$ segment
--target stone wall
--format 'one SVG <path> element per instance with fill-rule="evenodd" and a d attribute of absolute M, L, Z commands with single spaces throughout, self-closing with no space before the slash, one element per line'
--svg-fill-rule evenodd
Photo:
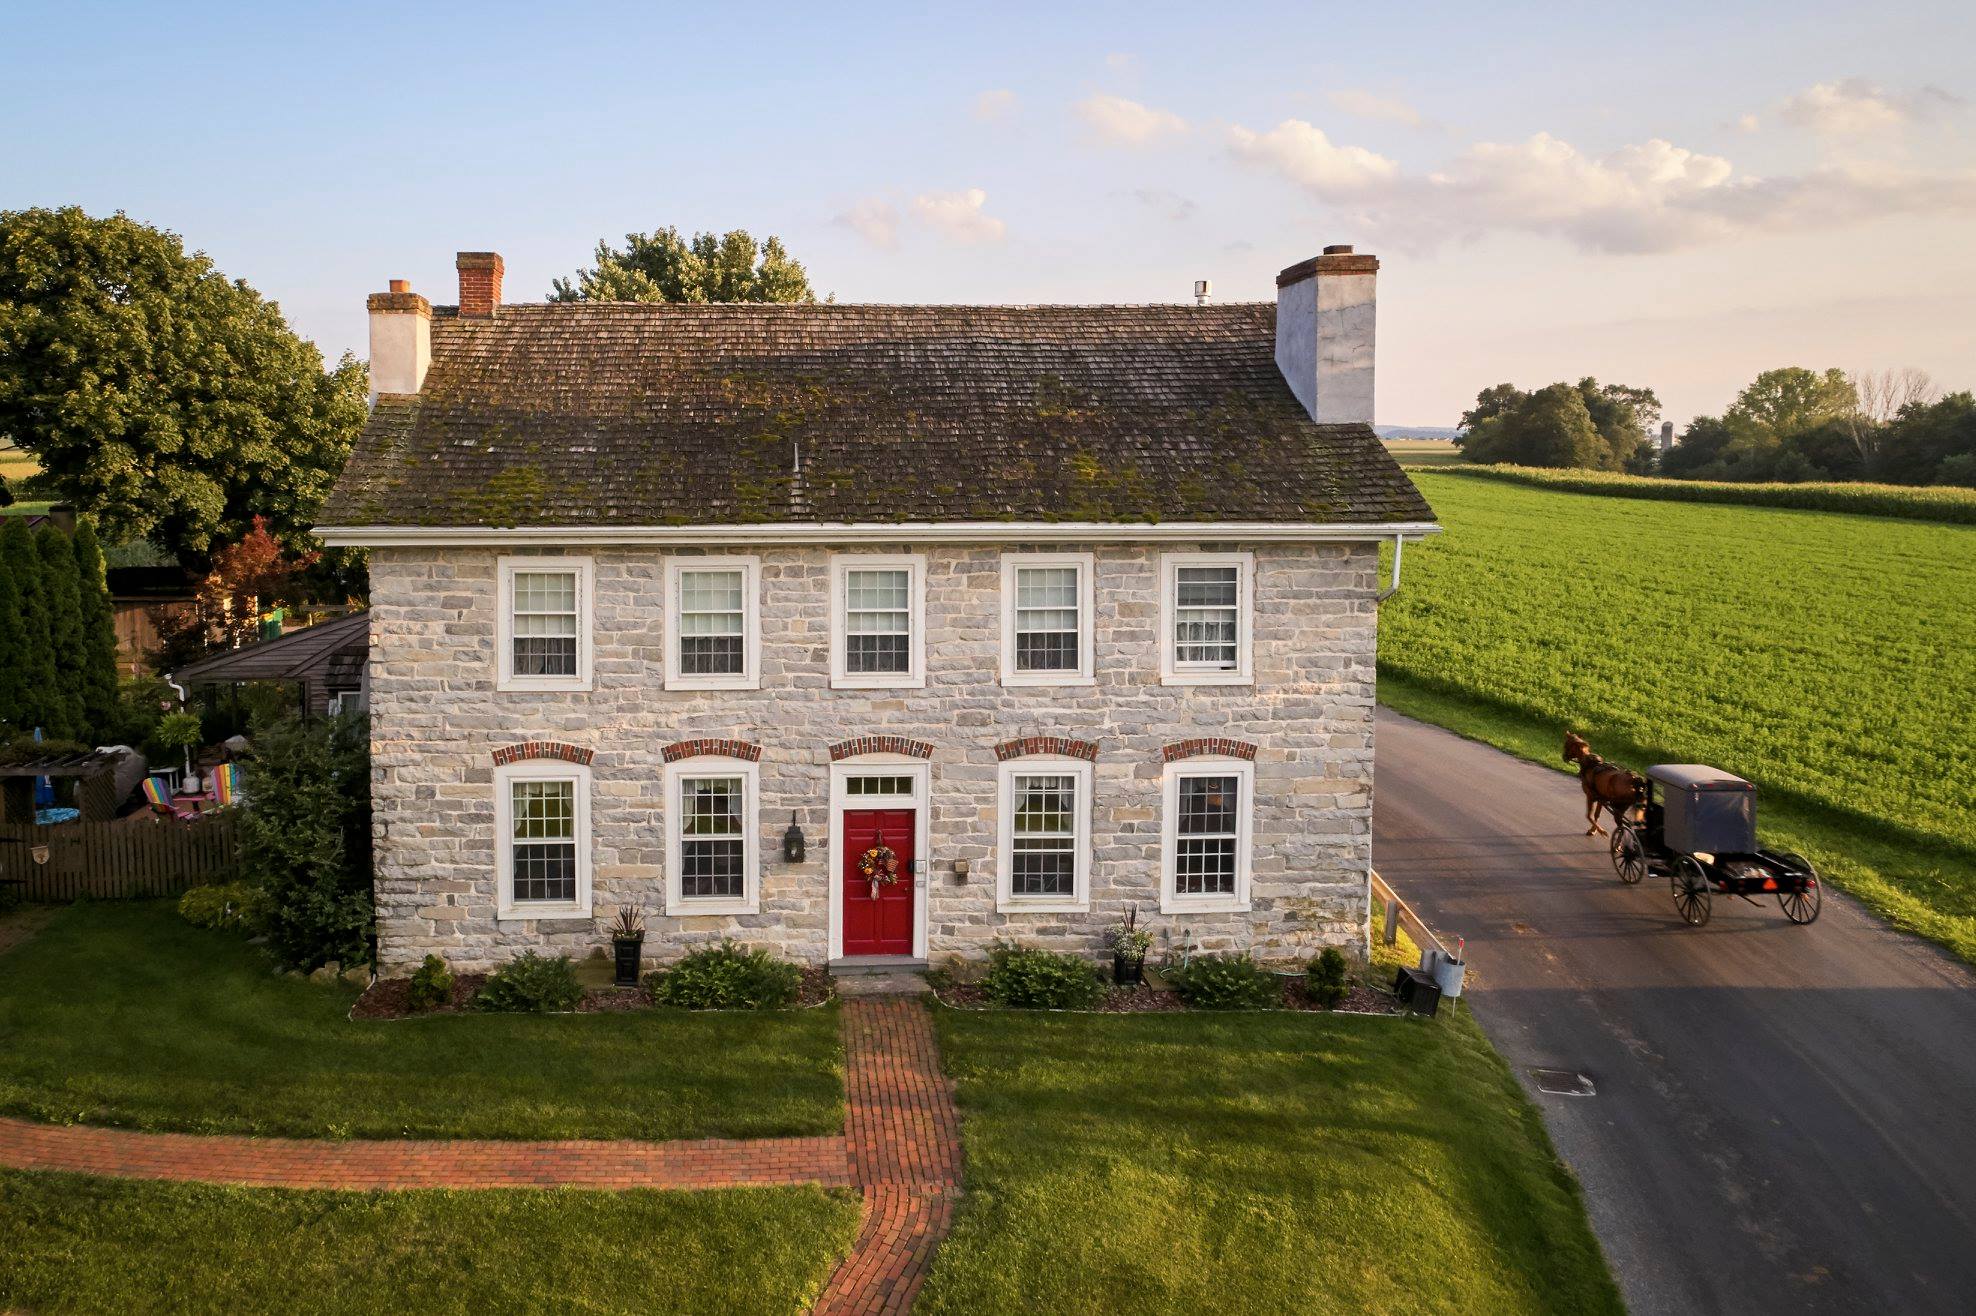
<path fill-rule="evenodd" d="M 926 554 L 927 687 L 923 690 L 831 690 L 829 680 L 829 550 L 801 546 L 761 551 L 761 690 L 670 693 L 663 689 L 663 549 L 595 549 L 594 689 L 585 693 L 495 691 L 496 549 L 382 548 L 371 550 L 371 702 L 380 950 L 386 972 L 403 972 L 433 951 L 461 970 L 489 968 L 530 948 L 585 956 L 604 943 L 607 920 L 625 902 L 645 908 L 648 958 L 658 963 L 723 936 L 813 962 L 827 958 L 828 745 L 872 733 L 931 742 L 930 854 L 925 857 L 930 958 L 979 957 L 995 937 L 1094 953 L 1134 901 L 1142 921 L 1209 949 L 1252 949 L 1266 958 L 1306 957 L 1320 943 L 1364 949 L 1368 909 L 1376 627 L 1376 547 L 1342 543 L 1255 546 L 1254 686 L 1162 686 L 1158 675 L 1158 548 L 1096 547 L 1096 682 L 1093 686 L 1004 688 L 1000 683 L 1000 546 L 897 546 Z M 529 740 L 593 750 L 593 918 L 578 920 L 496 920 L 493 751 Z M 760 744 L 761 912 L 733 917 L 668 918 L 663 912 L 662 749 L 701 736 Z M 1084 915 L 996 912 L 997 744 L 1035 735 L 1096 742 L 1091 909 Z M 1257 745 L 1251 909 L 1165 918 L 1159 912 L 1162 748 L 1205 736 Z M 784 863 L 779 840 L 793 813 L 809 840 L 805 863 Z M 973 871 L 963 882 L 952 869 L 964 857 Z"/>

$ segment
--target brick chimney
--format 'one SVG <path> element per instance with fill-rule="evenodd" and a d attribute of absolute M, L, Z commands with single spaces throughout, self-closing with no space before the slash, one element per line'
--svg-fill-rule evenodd
<path fill-rule="evenodd" d="M 1277 280 L 1278 296 L 1275 360 L 1294 394 L 1318 423 L 1372 423 L 1374 415 L 1374 365 L 1377 257 L 1355 254 L 1350 245 L 1325 246 L 1322 254 L 1280 271 Z"/>
<path fill-rule="evenodd" d="M 421 388 L 431 359 L 430 336 L 431 307 L 426 298 L 411 291 L 407 279 L 391 279 L 388 291 L 368 295 L 370 357 L 369 361 L 370 403 L 374 406 L 380 394 L 416 394 Z"/>
<path fill-rule="evenodd" d="M 458 313 L 463 318 L 492 318 L 501 302 L 504 263 L 500 255 L 493 252 L 459 252 L 455 260 L 459 279 Z"/>

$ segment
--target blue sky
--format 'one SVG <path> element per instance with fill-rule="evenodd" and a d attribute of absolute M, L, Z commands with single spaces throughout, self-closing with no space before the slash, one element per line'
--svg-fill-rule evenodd
<path fill-rule="evenodd" d="M 1944 387 L 1976 387 L 1976 5 L 1909 5 L 1415 6 L 1241 5 L 748 6 L 144 6 L 12 4 L 0 13 L 0 207 L 72 203 L 163 224 L 271 297 L 329 354 L 364 349 L 363 295 L 402 275 L 439 302 L 452 300 L 454 250 L 500 250 L 509 300 L 531 300 L 586 259 L 597 238 L 670 225 L 779 233 L 823 290 L 849 301 L 1176 301 L 1207 276 L 1223 299 L 1272 297 L 1274 271 L 1339 240 L 1381 254 L 1380 420 L 1447 425 L 1478 388 L 1507 378 L 1528 386 L 1586 374 L 1657 387 L 1673 419 L 1720 409 L 1756 370 L 1773 365 L 1922 366 Z"/>

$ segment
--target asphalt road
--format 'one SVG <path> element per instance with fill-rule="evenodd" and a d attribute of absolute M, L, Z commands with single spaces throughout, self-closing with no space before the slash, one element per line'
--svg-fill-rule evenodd
<path fill-rule="evenodd" d="M 1468 938 L 1469 993 L 1484 1028 L 1541 1106 L 1557 1148 L 1583 1181 L 1592 1219 L 1633 1313 L 1976 1311 L 1976 976 L 1930 945 L 1896 933 L 1830 889 L 1815 925 L 1791 926 L 1772 901 L 1757 907 L 1717 896 L 1712 922 L 1697 930 L 1680 923 L 1664 880 L 1627 888 L 1612 874 L 1603 838 L 1586 837 L 1577 781 L 1380 709 L 1373 861 L 1435 931 Z M 1540 1093 L 1528 1071 L 1540 1067 L 1583 1071 L 1595 1081 L 1594 1097 Z"/>

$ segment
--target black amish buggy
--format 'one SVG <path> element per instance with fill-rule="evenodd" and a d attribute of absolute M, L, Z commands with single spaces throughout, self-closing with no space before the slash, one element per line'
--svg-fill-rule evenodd
<path fill-rule="evenodd" d="M 1709 922 L 1713 893 L 1740 897 L 1754 904 L 1753 895 L 1775 895 L 1785 916 L 1795 924 L 1806 925 L 1817 919 L 1823 899 L 1813 866 L 1799 854 L 1762 849 L 1757 843 L 1754 783 L 1703 765 L 1677 764 L 1649 767 L 1644 802 L 1622 811 L 1609 845 L 1615 870 L 1624 882 L 1636 885 L 1650 875 L 1667 877 L 1678 914 L 1692 927 Z"/>

